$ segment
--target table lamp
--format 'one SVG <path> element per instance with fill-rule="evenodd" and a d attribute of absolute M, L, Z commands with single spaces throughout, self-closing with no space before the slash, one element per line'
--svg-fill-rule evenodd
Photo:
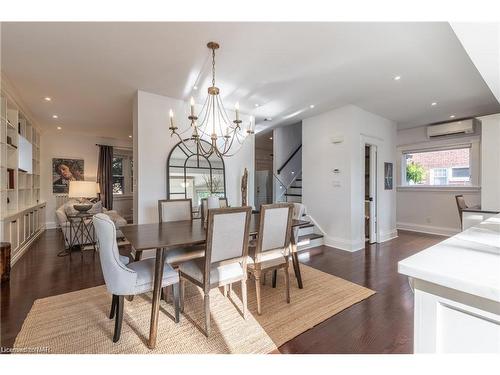
<path fill-rule="evenodd" d="M 75 210 L 83 213 L 87 211 L 92 207 L 92 203 L 84 203 L 83 200 L 85 198 L 93 198 L 97 197 L 97 186 L 96 182 L 92 181 L 70 181 L 68 197 L 73 198 L 79 199 L 80 203 L 74 205 Z"/>

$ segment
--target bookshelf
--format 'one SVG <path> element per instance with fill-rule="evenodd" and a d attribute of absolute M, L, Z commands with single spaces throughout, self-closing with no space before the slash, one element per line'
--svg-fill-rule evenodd
<path fill-rule="evenodd" d="M 37 127 L 9 95 L 3 90 L 0 94 L 0 223 L 0 241 L 11 242 L 12 256 L 12 264 L 16 261 L 44 228 L 45 218 L 45 203 L 41 201 L 40 192 L 40 134 Z M 19 140 L 20 136 L 24 137 L 32 147 L 32 173 L 18 169 L 20 155 Z"/>

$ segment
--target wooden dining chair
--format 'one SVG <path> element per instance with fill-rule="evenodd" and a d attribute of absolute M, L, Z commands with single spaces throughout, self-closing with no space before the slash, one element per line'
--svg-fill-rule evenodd
<path fill-rule="evenodd" d="M 292 238 L 294 242 L 295 246 L 290 246 L 291 251 L 290 256 L 294 270 L 295 275 L 300 288 L 302 288 L 302 281 L 300 271 L 300 267 L 298 263 L 299 262 L 297 253 L 298 249 L 297 245 L 299 241 L 299 231 L 300 227 L 296 227 L 292 228 Z M 293 202 L 293 211 L 292 220 L 301 220 L 305 214 L 305 205 L 301 203 Z M 272 285 L 274 289 L 276 286 L 277 278 L 277 270 L 273 270 Z"/>
<path fill-rule="evenodd" d="M 468 207 L 463 196 L 464 195 L 457 195 L 455 196 L 457 207 L 459 214 L 461 225 L 463 225 L 463 210 L 467 208 L 469 208 Z"/>
<path fill-rule="evenodd" d="M 179 267 L 181 298 L 180 297 L 181 311 L 184 311 L 184 297 L 185 279 L 202 289 L 204 294 L 205 333 L 208 338 L 210 332 L 210 300 L 209 293 L 211 289 L 226 286 L 236 282 L 241 282 L 243 310 L 242 314 L 246 320 L 247 300 L 247 289 L 246 285 L 247 275 L 247 263 L 249 229 L 251 214 L 251 207 L 236 207 L 233 208 L 208 209 L 208 215 L 205 259 L 197 259 L 182 263 Z"/>
<path fill-rule="evenodd" d="M 290 304 L 290 284 L 288 268 L 289 267 L 290 245 L 291 231 L 293 212 L 293 204 L 289 203 L 275 203 L 277 204 L 261 205 L 259 230 L 255 246 L 251 246 L 249 249 L 248 272 L 254 277 L 255 281 L 257 304 L 257 311 L 260 316 L 261 312 L 261 276 L 266 272 L 283 269 L 285 273 L 286 293 L 286 301 Z"/>
<path fill-rule="evenodd" d="M 207 216 L 208 201 L 207 198 L 202 198 L 201 201 L 201 217 L 202 221 L 205 221 L 205 219 Z M 219 207 L 222 208 L 228 207 L 228 201 L 226 197 L 222 197 L 220 198 L 219 199 Z"/>
<path fill-rule="evenodd" d="M 158 203 L 159 221 L 161 222 L 184 221 L 193 220 L 192 211 L 192 199 L 182 199 L 178 200 L 166 199 L 164 200 L 159 200 Z M 170 250 L 166 254 L 166 262 L 170 264 L 176 269 L 183 262 L 194 259 L 204 257 L 205 253 L 204 246 L 197 246 L 195 247 L 179 248 Z"/>
<path fill-rule="evenodd" d="M 113 338 L 113 342 L 117 342 L 120 338 L 123 317 L 124 303 L 124 296 L 131 296 L 152 291 L 154 280 L 155 259 L 151 258 L 126 264 L 124 263 L 124 259 L 119 255 L 116 237 L 116 227 L 112 220 L 105 214 L 97 214 L 92 218 L 97 239 L 100 262 L 107 290 L 112 294 L 112 302 L 110 315 L 110 319 L 115 318 L 115 325 Z M 179 322 L 180 317 L 179 284 L 179 275 L 169 264 L 165 264 L 161 283 L 162 287 L 173 285 L 174 289 L 175 322 Z"/>

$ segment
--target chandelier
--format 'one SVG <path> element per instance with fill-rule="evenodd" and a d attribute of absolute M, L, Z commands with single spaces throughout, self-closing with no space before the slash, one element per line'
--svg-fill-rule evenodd
<path fill-rule="evenodd" d="M 171 108 L 169 113 L 170 121 L 170 128 L 171 136 L 177 136 L 185 147 L 185 151 L 189 152 L 193 155 L 202 155 L 206 157 L 215 154 L 220 157 L 229 157 L 234 155 L 241 147 L 247 136 L 254 133 L 254 128 L 253 117 L 244 125 L 239 113 L 239 103 L 235 104 L 235 119 L 231 120 L 227 114 L 226 110 L 223 105 L 220 95 L 220 90 L 215 83 L 215 51 L 219 48 L 219 44 L 215 42 L 210 42 L 206 45 L 212 52 L 212 84 L 208 89 L 208 94 L 201 110 L 197 116 L 195 113 L 194 100 L 191 96 L 190 107 L 190 114 L 188 118 L 190 125 L 180 133 L 178 127 L 174 123 L 174 114 Z M 188 140 L 191 145 L 188 147 Z"/>

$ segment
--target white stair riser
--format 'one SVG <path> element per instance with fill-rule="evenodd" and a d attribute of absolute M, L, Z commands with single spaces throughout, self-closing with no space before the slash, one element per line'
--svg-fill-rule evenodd
<path fill-rule="evenodd" d="M 289 197 L 285 197 L 287 198 L 287 202 L 291 203 L 295 202 L 296 203 L 301 203 L 302 201 L 302 197 L 298 196 L 287 196 Z"/>
<path fill-rule="evenodd" d="M 312 226 L 313 227 L 299 228 L 299 236 L 307 235 L 310 234 L 315 233 L 314 231 L 314 227 Z"/>
<path fill-rule="evenodd" d="M 319 246 L 322 246 L 324 243 L 323 238 L 319 238 L 309 241 L 304 241 L 304 243 L 299 244 L 298 249 L 299 251 L 302 250 Z"/>
<path fill-rule="evenodd" d="M 291 187 L 287 189 L 287 193 L 292 194 L 302 194 L 302 189 L 300 188 L 291 188 Z"/>

